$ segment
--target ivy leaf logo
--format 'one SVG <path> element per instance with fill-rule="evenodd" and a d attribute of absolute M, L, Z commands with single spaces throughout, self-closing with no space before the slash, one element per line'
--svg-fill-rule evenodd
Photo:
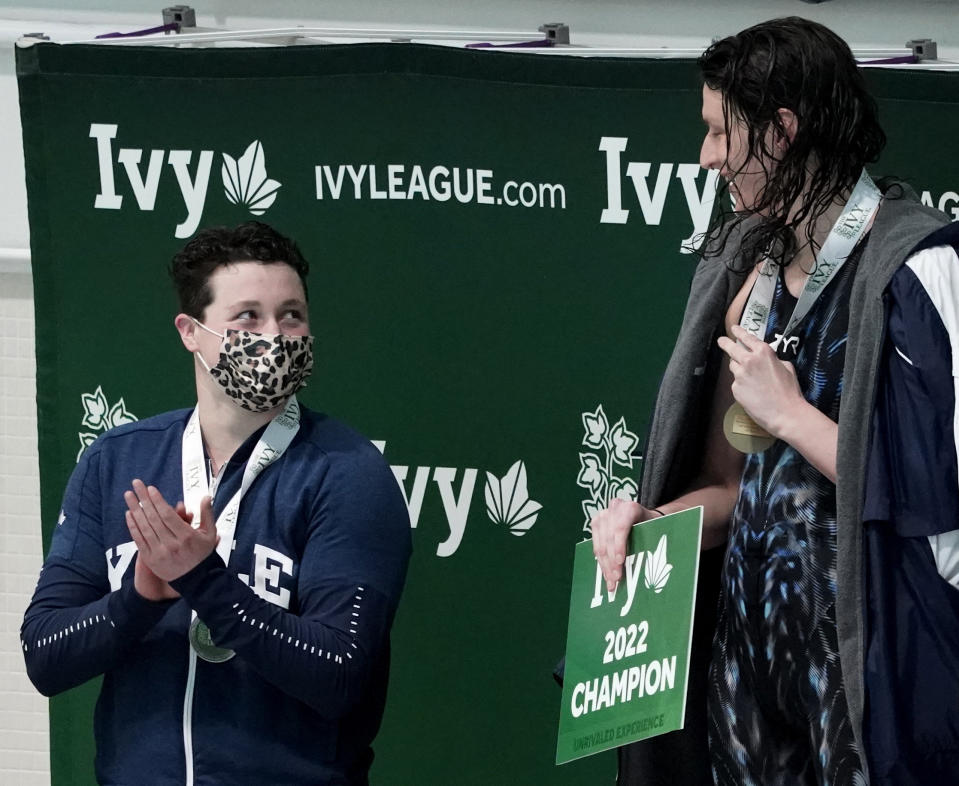
<path fill-rule="evenodd" d="M 107 418 L 108 429 L 129 423 L 136 422 L 137 418 L 126 410 L 123 398 L 121 397 L 117 404 L 110 408 Z"/>
<path fill-rule="evenodd" d="M 667 562 L 666 551 L 667 537 L 664 533 L 660 539 L 654 553 L 646 552 L 645 583 L 646 588 L 653 589 L 656 594 L 660 593 L 666 584 L 673 566 Z"/>
<path fill-rule="evenodd" d="M 638 436 L 631 432 L 626 428 L 625 419 L 621 417 L 614 426 L 610 435 L 613 458 L 618 464 L 632 468 L 633 464 L 633 452 L 639 442 Z"/>
<path fill-rule="evenodd" d="M 636 501 L 638 494 L 638 488 L 636 482 L 629 478 L 624 479 L 614 478 L 610 485 L 609 494 L 609 500 L 618 498 L 630 501 Z"/>
<path fill-rule="evenodd" d="M 485 499 L 489 518 L 496 524 L 506 524 L 509 528 L 512 535 L 523 536 L 535 523 L 542 505 L 530 499 L 527 490 L 527 477 L 525 463 L 521 460 L 513 464 L 501 480 L 491 473 L 486 473 Z"/>
<path fill-rule="evenodd" d="M 117 426 L 138 421 L 137 417 L 127 410 L 122 396 L 117 403 L 111 406 L 102 390 L 102 386 L 98 386 L 93 393 L 81 393 L 81 400 L 85 412 L 80 425 L 93 431 L 80 431 L 78 435 L 80 446 L 76 459 L 77 463 L 86 449 L 95 442 L 99 434 Z"/>
<path fill-rule="evenodd" d="M 583 441 L 584 445 L 595 448 L 602 447 L 609 428 L 607 418 L 603 410 L 602 405 L 599 405 L 594 413 L 582 413 L 582 419 L 585 431 L 585 435 Z"/>
<path fill-rule="evenodd" d="M 82 420 L 82 425 L 88 428 L 95 429 L 100 429 L 104 428 L 109 407 L 100 385 L 93 394 L 81 394 L 81 399 L 84 410 L 84 416 Z"/>
<path fill-rule="evenodd" d="M 80 442 L 80 447 L 76 459 L 78 463 L 83 453 L 88 447 L 94 443 L 98 436 L 96 433 L 80 432 L 78 435 Z"/>
<path fill-rule="evenodd" d="M 262 145 L 259 140 L 254 140 L 247 148 L 238 161 L 226 153 L 222 153 L 223 163 L 221 169 L 221 175 L 226 197 L 231 203 L 247 207 L 252 215 L 261 216 L 274 202 L 282 183 L 268 178 L 265 166 L 265 158 Z"/>
<path fill-rule="evenodd" d="M 585 533 L 591 534 L 591 524 L 592 520 L 600 511 L 604 509 L 604 505 L 596 499 L 582 500 L 582 509 L 585 517 L 585 521 L 583 529 Z"/>
<path fill-rule="evenodd" d="M 615 498 L 634 501 L 639 497 L 637 483 L 629 477 L 618 477 L 619 467 L 634 468 L 634 461 L 642 461 L 642 456 L 633 454 L 639 443 L 637 435 L 628 429 L 624 417 L 620 417 L 611 429 L 603 407 L 600 403 L 593 412 L 582 412 L 581 416 L 584 432 L 582 442 L 589 450 L 579 453 L 580 467 L 576 483 L 588 490 L 591 498 L 583 502 L 583 510 L 585 517 L 584 531 L 591 535 L 591 519 Z"/>
<path fill-rule="evenodd" d="M 599 459 L 595 454 L 589 453 L 579 453 L 581 467 L 580 472 L 577 478 L 577 485 L 589 489 L 594 497 L 599 496 L 602 489 L 607 480 L 605 471 Z"/>

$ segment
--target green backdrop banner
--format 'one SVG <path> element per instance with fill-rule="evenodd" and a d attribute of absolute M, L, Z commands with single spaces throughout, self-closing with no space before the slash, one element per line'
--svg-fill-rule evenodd
<path fill-rule="evenodd" d="M 40 44 L 17 52 L 36 298 L 39 426 L 43 525 L 47 543 L 67 478 L 81 450 L 110 425 L 192 403 L 192 364 L 172 329 L 175 302 L 164 271 L 170 256 L 200 227 L 259 217 L 296 238 L 313 265 L 309 286 L 319 360 L 304 403 L 344 418 L 381 445 L 410 505 L 415 552 L 396 627 L 389 702 L 372 774 L 375 784 L 599 783 L 612 777 L 615 759 L 608 753 L 558 768 L 553 765 L 560 694 L 549 673 L 564 649 L 572 550 L 592 512 L 614 495 L 634 496 L 648 414 L 678 323 L 695 260 L 682 246 L 708 223 L 716 177 L 698 169 L 700 89 L 694 63 L 534 56 L 403 45 L 177 50 Z M 880 169 L 908 176 L 932 203 L 959 213 L 959 173 L 946 166 L 959 125 L 955 74 L 885 72 L 872 74 L 892 142 Z M 91 704 L 96 685 L 75 690 L 51 703 L 53 783 L 92 781 Z"/>

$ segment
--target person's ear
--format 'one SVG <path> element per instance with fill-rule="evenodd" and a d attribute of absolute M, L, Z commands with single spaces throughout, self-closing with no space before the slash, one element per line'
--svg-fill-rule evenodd
<path fill-rule="evenodd" d="M 793 111 L 785 108 L 778 109 L 779 122 L 779 126 L 775 128 L 775 143 L 777 150 L 784 152 L 792 142 L 798 130 L 798 119 Z"/>
<path fill-rule="evenodd" d="M 174 320 L 174 324 L 179 334 L 184 347 L 191 353 L 200 349 L 196 339 L 196 335 L 197 326 L 193 319 L 185 313 L 179 313 Z"/>

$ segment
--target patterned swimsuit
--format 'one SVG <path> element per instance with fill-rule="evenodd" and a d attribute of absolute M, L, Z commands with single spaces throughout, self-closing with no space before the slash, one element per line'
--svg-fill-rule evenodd
<path fill-rule="evenodd" d="M 836 487 L 787 443 L 778 440 L 767 451 L 746 456 L 739 497 L 734 511 L 724 567 L 710 676 L 709 715 L 710 753 L 715 783 L 754 786 L 824 784 L 839 786 L 865 783 L 849 720 L 839 663 L 835 611 L 836 579 Z M 780 341 L 778 357 L 794 363 L 804 398 L 838 422 L 848 318 L 848 298 L 862 244 L 823 291 L 794 334 L 800 341 Z M 779 273 L 765 341 L 772 342 L 785 326 L 796 304 Z"/>

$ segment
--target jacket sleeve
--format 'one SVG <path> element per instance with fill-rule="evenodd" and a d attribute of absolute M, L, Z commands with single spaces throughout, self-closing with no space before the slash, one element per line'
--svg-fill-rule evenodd
<path fill-rule="evenodd" d="M 929 248 L 914 254 L 891 280 L 887 291 L 888 307 L 887 344 L 873 427 L 873 455 L 870 468 L 872 493 L 867 496 L 865 518 L 892 522 L 899 537 L 927 537 L 939 574 L 953 585 L 959 586 L 959 385 L 959 257 L 950 245 Z"/>
<path fill-rule="evenodd" d="M 408 513 L 392 473 L 377 452 L 370 456 L 364 452 L 363 457 L 327 465 L 322 489 L 314 503 L 308 535 L 300 560 L 295 613 L 265 599 L 230 572 L 216 553 L 171 584 L 186 599 L 209 628 L 215 645 L 232 649 L 275 686 L 310 705 L 323 716 L 334 720 L 349 712 L 364 695 L 370 677 L 388 655 L 389 633 L 404 581 L 411 549 Z"/>
<path fill-rule="evenodd" d="M 99 446 L 95 444 L 85 452 L 69 481 L 57 527 L 33 597 L 26 611 L 21 629 L 21 640 L 28 676 L 39 691 L 48 697 L 79 684 L 106 671 L 162 617 L 172 602 L 153 602 L 144 599 L 134 591 L 131 571 L 116 591 L 111 592 L 108 565 L 115 563 L 103 547 L 100 527 Z M 112 555 L 113 560 L 134 559 L 135 548 L 131 542 L 129 553 Z"/>

